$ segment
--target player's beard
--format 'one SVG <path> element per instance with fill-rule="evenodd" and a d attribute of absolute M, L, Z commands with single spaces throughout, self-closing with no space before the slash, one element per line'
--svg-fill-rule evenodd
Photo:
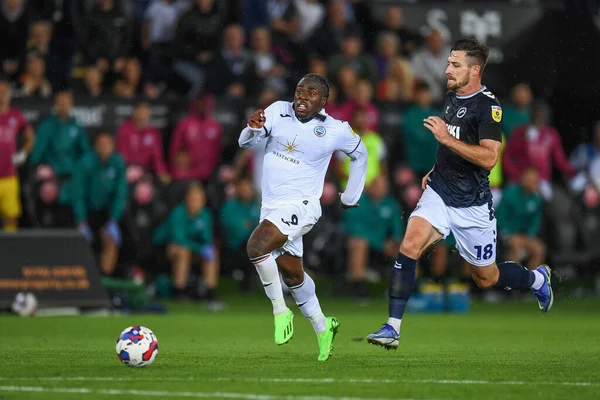
<path fill-rule="evenodd" d="M 466 86 L 470 83 L 470 77 L 468 73 L 464 79 L 465 80 L 460 81 L 456 80 L 451 82 L 449 79 L 447 82 L 447 89 L 454 91 Z"/>

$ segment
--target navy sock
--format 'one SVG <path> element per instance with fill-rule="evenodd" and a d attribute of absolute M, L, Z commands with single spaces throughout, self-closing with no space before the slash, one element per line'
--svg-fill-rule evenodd
<path fill-rule="evenodd" d="M 416 260 L 410 258 L 401 253 L 399 253 L 391 273 L 389 289 L 389 314 L 390 318 L 402 319 L 408 301 L 415 287 L 416 275 Z"/>
<path fill-rule="evenodd" d="M 495 286 L 501 288 L 508 290 L 515 289 L 526 289 L 531 287 L 535 280 L 535 275 L 532 271 L 521 265 L 511 261 L 504 262 L 497 265 L 499 270 L 499 279 Z"/>

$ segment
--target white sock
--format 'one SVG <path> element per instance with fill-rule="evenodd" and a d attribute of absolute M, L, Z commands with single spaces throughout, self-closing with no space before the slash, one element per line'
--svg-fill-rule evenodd
<path fill-rule="evenodd" d="M 324 332 L 326 327 L 326 319 L 321 309 L 315 290 L 315 284 L 311 277 L 308 274 L 304 273 L 304 281 L 299 285 L 294 287 L 290 287 L 290 290 L 300 310 L 304 316 L 310 319 L 314 329 L 317 334 Z"/>
<path fill-rule="evenodd" d="M 403 320 L 395 318 L 390 317 L 387 322 L 387 324 L 393 327 L 396 331 L 398 334 L 400 331 L 401 321 Z"/>
<path fill-rule="evenodd" d="M 539 290 L 542 286 L 544 282 L 544 279 L 543 274 L 536 270 L 531 271 L 533 272 L 535 276 L 535 280 L 531 287 L 534 290 Z"/>
<path fill-rule="evenodd" d="M 285 313 L 288 309 L 284 298 L 278 269 L 276 261 L 272 254 L 267 254 L 250 260 L 254 265 L 258 273 L 267 297 L 272 301 L 273 309 L 273 314 L 277 315 Z"/>

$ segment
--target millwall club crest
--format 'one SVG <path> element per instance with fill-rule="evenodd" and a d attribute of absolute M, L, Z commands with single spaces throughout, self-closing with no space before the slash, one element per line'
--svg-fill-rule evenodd
<path fill-rule="evenodd" d="M 467 111 L 467 108 L 465 107 L 463 107 L 459 109 L 457 113 L 457 117 L 459 118 L 463 118 Z"/>
<path fill-rule="evenodd" d="M 326 130 L 325 127 L 321 126 L 318 126 L 314 128 L 314 132 L 316 136 L 321 137 L 322 137 L 326 134 Z"/>

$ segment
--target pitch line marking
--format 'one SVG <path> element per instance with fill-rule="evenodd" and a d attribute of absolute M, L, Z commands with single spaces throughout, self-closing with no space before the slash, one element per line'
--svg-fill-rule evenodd
<path fill-rule="evenodd" d="M 0 392 L 18 392 L 41 393 L 66 393 L 89 394 L 118 395 L 169 397 L 208 398 L 239 399 L 248 400 L 418 400 L 416 399 L 398 399 L 376 398 L 346 397 L 316 396 L 273 395 L 263 394 L 241 393 L 217 392 L 182 392 L 164 391 L 142 390 L 99 389 L 87 388 L 63 388 L 32 386 L 0 386 Z M 428 400 L 434 399 L 424 399 Z"/>
<path fill-rule="evenodd" d="M 453 385 L 543 385 L 587 387 L 600 387 L 600 382 L 570 382 L 510 381 L 466 380 L 459 380 L 419 379 L 415 380 L 407 379 L 357 379 L 345 378 L 341 379 L 329 378 L 227 378 L 179 377 L 90 377 L 76 376 L 74 377 L 0 377 L 0 381 L 115 381 L 129 382 L 142 381 L 149 381 L 182 382 L 189 381 L 222 382 L 255 382 L 278 383 L 349 383 L 362 384 L 405 383 Z"/>

